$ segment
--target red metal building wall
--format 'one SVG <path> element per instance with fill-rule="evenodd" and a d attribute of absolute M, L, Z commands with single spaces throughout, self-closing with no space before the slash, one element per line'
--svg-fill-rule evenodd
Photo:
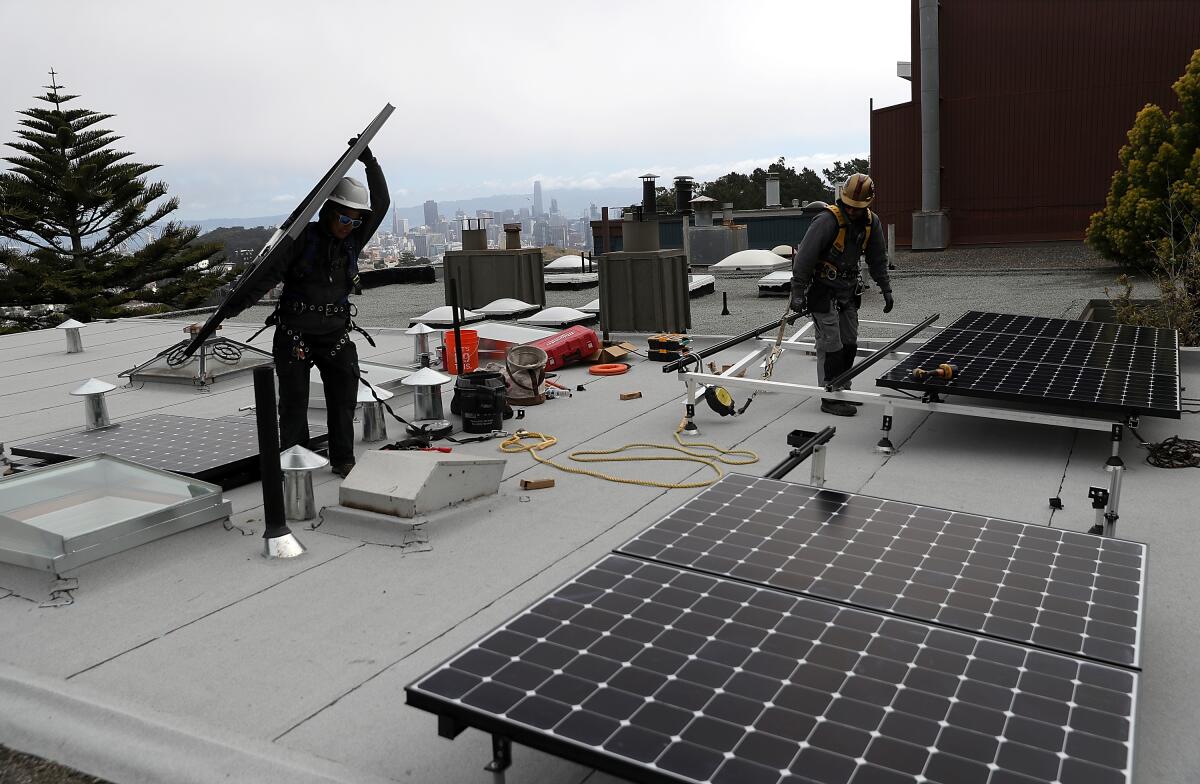
<path fill-rule="evenodd" d="M 1200 1 L 1184 0 L 943 0 L 940 11 L 942 207 L 949 212 L 951 242 L 956 245 L 1082 239 L 1090 215 L 1102 207 L 1119 153 L 1136 114 L 1147 102 L 1174 109 L 1173 85 L 1200 44 Z M 912 0 L 913 102 L 873 111 L 871 131 L 872 171 L 880 186 L 877 209 L 885 223 L 896 224 L 898 245 L 911 243 L 911 213 L 920 207 L 919 27 L 916 0 Z"/>

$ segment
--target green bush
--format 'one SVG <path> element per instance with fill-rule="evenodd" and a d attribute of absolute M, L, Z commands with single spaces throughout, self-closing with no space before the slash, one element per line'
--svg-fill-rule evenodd
<path fill-rule="evenodd" d="M 1199 48 L 1193 55 L 1183 75 L 1172 87 L 1179 100 L 1179 108 L 1166 114 L 1157 106 L 1148 103 L 1138 114 L 1128 137 L 1128 143 L 1119 152 L 1120 167 L 1114 174 L 1104 209 L 1092 215 L 1087 232 L 1087 242 L 1104 256 L 1129 267 L 1159 273 L 1161 258 L 1173 255 L 1173 247 L 1190 239 L 1185 222 L 1171 219 L 1170 211 L 1175 210 L 1193 219 L 1200 214 L 1200 52 Z"/>

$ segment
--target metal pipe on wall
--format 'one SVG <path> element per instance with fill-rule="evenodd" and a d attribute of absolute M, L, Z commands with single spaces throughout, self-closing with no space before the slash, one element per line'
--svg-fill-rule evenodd
<path fill-rule="evenodd" d="M 938 24 L 939 0 L 919 0 L 921 127 L 922 173 L 922 211 L 933 212 L 940 210 L 940 77 Z"/>

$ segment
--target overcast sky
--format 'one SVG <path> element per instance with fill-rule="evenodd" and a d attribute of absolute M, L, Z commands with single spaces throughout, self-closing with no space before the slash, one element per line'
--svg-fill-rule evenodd
<path fill-rule="evenodd" d="M 834 160 L 868 153 L 870 98 L 878 107 L 909 100 L 909 83 L 895 77 L 896 61 L 910 59 L 910 5 L 904 0 L 865 0 L 836 4 L 813 0 L 545 2 L 406 2 L 279 0 L 0 0 L 0 141 L 14 141 L 20 110 L 33 105 L 53 66 L 78 106 L 116 115 L 105 123 L 138 161 L 164 164 L 155 174 L 182 203 L 180 218 L 246 217 L 289 212 L 334 160 L 349 136 L 362 129 L 387 101 L 398 107 L 371 147 L 382 163 L 396 204 L 525 192 L 540 178 L 548 198 L 556 188 L 628 185 L 648 169 L 666 178 L 686 174 L 702 180 L 768 163 L 782 155 L 791 163 L 819 169 Z"/>

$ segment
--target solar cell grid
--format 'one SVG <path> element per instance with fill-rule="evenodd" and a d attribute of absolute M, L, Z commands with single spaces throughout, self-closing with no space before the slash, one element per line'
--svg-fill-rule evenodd
<path fill-rule="evenodd" d="M 618 552 L 815 597 L 858 606 L 1121 665 L 1139 666 L 1145 546 L 1132 542 L 731 473 L 621 547 Z"/>
<path fill-rule="evenodd" d="M 1136 673 L 1112 667 L 626 557 L 611 555 L 408 688 L 409 703 L 482 727 L 500 727 L 512 738 L 647 782 L 823 782 L 830 784 L 924 780 L 957 784 L 1017 782 L 1020 776 L 1066 784 L 1126 782 L 1130 776 Z"/>
<path fill-rule="evenodd" d="M 1095 343 L 1112 343 L 1163 348 L 1171 350 L 1178 350 L 1178 338 L 1175 330 L 1141 326 L 1107 324 L 1089 321 L 1061 319 L 975 311 L 968 311 L 946 327 L 945 330 L 966 330 L 1037 337 L 1057 338 Z"/>
<path fill-rule="evenodd" d="M 1079 407 L 1102 413 L 1146 414 L 1176 418 L 1180 417 L 1178 339 L 1174 330 L 970 311 L 927 340 L 921 347 L 876 379 L 877 386 Z M 918 369 L 931 370 L 945 363 L 956 367 L 951 379 L 934 377 L 916 378 L 912 373 Z"/>
<path fill-rule="evenodd" d="M 256 424 L 254 418 L 236 417 L 209 419 L 163 414 L 155 414 L 118 423 L 111 428 L 59 434 L 43 440 L 14 447 L 12 453 L 54 460 L 61 460 L 103 453 L 125 458 L 148 466 L 202 479 L 219 477 L 224 470 L 238 463 L 255 460 L 259 454 Z M 312 425 L 310 429 L 314 446 L 327 440 L 325 427 Z"/>
<path fill-rule="evenodd" d="M 1096 368 L 1121 368 L 1134 372 L 1160 374 L 1173 376 L 1178 375 L 1178 353 L 1175 349 L 1112 343 L 1095 343 L 1083 341 L 1040 337 L 1023 337 L 1011 335 L 946 329 L 936 334 L 921 346 L 923 352 L 951 354 Z"/>
<path fill-rule="evenodd" d="M 1174 418 L 1180 418 L 1179 383 L 1177 376 L 1067 366 L 1050 363 L 1037 363 L 921 350 L 912 353 L 876 379 L 879 386 L 971 396 L 1087 407 L 1099 412 L 1138 413 Z M 943 363 L 956 366 L 955 375 L 949 379 L 934 378 L 914 379 L 913 372 L 916 368 L 932 369 Z"/>

